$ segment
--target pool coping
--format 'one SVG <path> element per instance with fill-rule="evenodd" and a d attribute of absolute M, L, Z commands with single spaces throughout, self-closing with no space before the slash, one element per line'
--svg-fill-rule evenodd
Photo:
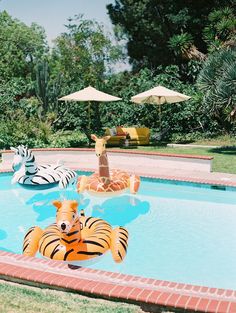
<path fill-rule="evenodd" d="M 55 261 L 25 256 L 4 251 L 0 251 L 0 279 L 22 283 L 35 286 L 77 292 L 88 296 L 99 297 L 112 300 L 118 300 L 137 304 L 146 308 L 155 306 L 162 307 L 175 311 L 179 309 L 183 309 L 189 311 L 219 313 L 236 313 L 236 291 L 228 289 L 210 288 L 210 287 L 179 283 L 143 277 L 81 267 L 71 266 L 61 261 Z"/>
<path fill-rule="evenodd" d="M 159 307 L 163 307 L 175 311 L 182 309 L 188 311 L 218 313 L 236 313 L 236 290 L 208 287 L 167 281 L 106 271 L 90 269 L 85 267 L 81 268 L 72 268 L 63 262 L 49 260 L 29 257 L 0 250 L 0 279 L 19 282 L 32 285 L 76 292 L 86 295 L 108 299 L 135 303 L 148 308 Z M 183 178 L 173 176 L 155 175 L 150 176 L 145 174 L 139 173 L 141 176 L 152 178 L 183 181 L 205 184 L 232 186 L 236 186 L 235 182 L 220 182 L 216 180 Z M 87 171 L 91 172 L 91 169 L 74 168 L 77 170 Z M 10 170 L 1 170 L 0 173 L 9 172 L 13 172 Z"/>
<path fill-rule="evenodd" d="M 176 182 L 196 183 L 196 184 L 207 185 L 217 186 L 228 187 L 236 187 L 236 182 L 232 181 L 223 181 L 219 179 L 214 179 L 216 180 L 211 179 L 207 179 L 192 177 L 184 177 L 172 175 L 173 176 L 168 175 L 154 174 L 152 175 L 144 173 L 137 171 L 136 174 L 141 176 L 142 177 L 161 180 L 166 180 Z M 72 169 L 76 171 L 92 172 L 94 171 L 90 168 L 73 167 Z M 12 170 L 8 170 L 9 173 Z M 1 174 L 1 169 L 0 172 Z"/>
<path fill-rule="evenodd" d="M 194 177 L 186 177 L 171 175 L 173 176 L 167 175 L 155 174 L 152 175 L 144 173 L 138 171 L 138 172 L 135 173 L 146 178 L 150 178 L 163 180 L 176 181 L 176 182 L 181 181 L 179 182 L 193 183 L 209 185 L 215 186 L 230 187 L 236 187 L 236 181 L 229 181 L 227 180 L 223 181 L 219 179 L 206 179 Z M 72 169 L 76 171 L 92 172 L 96 170 L 94 169 L 89 168 L 73 167 L 69 167 Z M 0 173 L 13 173 L 13 169 L 0 169 Z"/>
<path fill-rule="evenodd" d="M 109 149 L 109 148 L 105 151 L 112 153 L 116 153 L 120 154 L 125 153 L 125 154 L 142 155 L 158 156 L 169 157 L 184 158 L 191 159 L 212 160 L 214 159 L 214 157 L 198 155 L 178 154 L 166 153 L 162 153 L 150 151 L 141 150 L 137 151 L 122 149 Z M 95 149 L 93 148 L 32 148 L 31 151 L 71 151 L 86 152 L 95 151 Z M 9 150 L 0 150 L 0 154 L 3 153 L 13 153 L 13 151 Z"/>

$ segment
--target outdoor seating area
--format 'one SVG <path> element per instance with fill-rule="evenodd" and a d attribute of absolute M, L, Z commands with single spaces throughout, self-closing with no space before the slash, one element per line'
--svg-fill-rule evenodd
<path fill-rule="evenodd" d="M 122 146 L 123 142 L 125 145 L 125 142 L 126 138 L 129 142 L 129 145 L 148 145 L 150 142 L 150 132 L 149 128 L 143 127 L 144 128 L 136 127 L 123 127 L 120 126 L 112 128 L 107 128 L 104 134 L 112 137 L 108 140 L 108 145 L 113 146 Z"/>

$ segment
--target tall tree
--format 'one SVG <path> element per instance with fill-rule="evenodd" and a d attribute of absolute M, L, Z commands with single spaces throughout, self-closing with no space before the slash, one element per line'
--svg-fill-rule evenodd
<path fill-rule="evenodd" d="M 48 60 L 44 59 L 45 60 L 40 60 L 36 65 L 35 72 L 36 70 L 35 92 L 40 104 L 40 109 L 38 113 L 39 117 L 44 118 L 48 112 L 53 111 L 57 114 L 58 105 L 57 107 L 58 102 L 58 98 L 60 94 L 61 90 L 61 76 L 59 75 L 56 77 L 51 78 L 51 73 Z"/>
<path fill-rule="evenodd" d="M 109 15 L 114 25 L 120 25 L 127 36 L 127 45 L 128 51 L 132 64 L 139 67 L 146 65 L 150 68 L 160 65 L 167 65 L 175 63 L 179 61 L 183 62 L 183 58 L 188 59 L 203 60 L 207 51 L 207 45 L 204 39 L 203 32 L 208 23 L 208 15 L 214 10 L 225 6 L 232 7 L 236 0 L 208 0 L 210 1 L 201 0 L 195 1 L 183 0 L 116 0 L 114 5 L 110 3 L 107 7 Z"/>
<path fill-rule="evenodd" d="M 52 57 L 54 61 L 54 67 L 56 71 L 60 71 L 64 76 L 68 84 L 73 85 L 77 84 L 77 88 L 81 85 L 90 85 L 97 86 L 104 78 L 109 66 L 120 59 L 121 55 L 121 51 L 120 47 L 113 44 L 109 36 L 105 34 L 104 27 L 95 21 L 84 19 L 82 15 L 79 15 L 74 18 L 67 20 L 70 22 L 66 26 L 67 32 L 61 34 L 55 41 L 55 46 L 53 50 Z"/>
<path fill-rule="evenodd" d="M 63 76 L 64 86 L 62 90 L 64 94 L 79 90 L 90 85 L 104 91 L 106 77 L 112 65 L 122 57 L 121 48 L 113 43 L 109 35 L 105 33 L 103 26 L 95 21 L 85 19 L 80 14 L 74 18 L 69 20 L 67 27 L 67 32 L 63 33 L 56 39 L 54 48 L 52 52 L 52 59 L 51 64 L 53 69 L 52 76 L 59 73 Z M 74 103 L 70 103 L 67 115 L 68 119 L 67 125 L 70 129 L 76 127 L 85 131 L 88 138 L 90 138 L 88 123 L 88 119 L 84 113 L 88 109 L 88 105 L 84 105 Z M 99 104 L 93 105 L 92 103 L 90 112 L 92 121 L 91 128 L 96 131 L 99 131 L 101 125 L 100 120 Z"/>
<path fill-rule="evenodd" d="M 34 23 L 30 26 L 25 25 L 24 23 L 16 19 L 14 19 L 5 11 L 0 12 L 0 80 L 7 81 L 14 77 L 14 78 L 19 77 L 26 79 L 31 78 L 33 71 L 36 59 L 40 58 L 43 54 L 47 52 L 47 47 L 44 30 L 41 27 Z"/>

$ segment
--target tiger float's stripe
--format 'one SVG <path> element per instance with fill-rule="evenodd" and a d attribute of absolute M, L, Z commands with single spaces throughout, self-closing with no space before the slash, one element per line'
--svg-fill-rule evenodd
<path fill-rule="evenodd" d="M 113 242 L 116 242 L 116 245 L 113 245 L 111 248 L 112 255 L 115 262 L 119 263 L 122 262 L 127 252 L 128 244 L 128 232 L 125 228 L 121 227 L 116 227 L 112 232 L 112 238 Z"/>
<path fill-rule="evenodd" d="M 68 208 L 67 204 L 67 209 L 59 207 L 57 214 L 57 222 L 49 226 L 41 233 L 40 238 L 37 238 L 37 246 L 41 254 L 47 258 L 56 260 L 73 261 L 78 261 L 87 260 L 104 254 L 107 250 L 111 249 L 112 254 L 114 261 L 119 262 L 123 261 L 127 251 L 128 233 L 126 229 L 119 227 L 113 230 L 111 226 L 105 221 L 101 219 L 92 217 L 85 217 L 82 210 L 81 216 L 77 216 L 75 208 Z M 27 246 L 28 242 L 32 239 L 33 228 L 30 228 L 25 237 L 23 248 L 23 254 L 26 246 L 28 247 L 27 254 L 33 256 L 37 252 L 36 245 L 32 246 Z M 73 225 L 68 232 L 63 232 L 66 228 L 64 227 L 73 219 Z M 76 203 L 76 201 L 65 200 L 63 203 Z M 58 207 L 62 202 L 56 201 Z"/>
<path fill-rule="evenodd" d="M 38 226 L 34 226 L 29 229 L 24 238 L 23 249 L 23 251 L 24 255 L 29 256 L 34 256 L 38 250 L 39 244 L 39 239 L 42 235 L 43 234 L 43 230 L 39 227 Z"/>
<path fill-rule="evenodd" d="M 69 261 L 78 259 L 81 260 L 86 260 L 92 257 L 99 256 L 105 253 L 109 248 L 111 244 L 111 239 L 110 239 L 112 231 L 110 225 L 100 219 L 91 217 L 85 217 L 81 216 L 80 218 L 76 220 L 74 225 L 70 232 L 62 236 L 60 231 L 53 225 L 46 228 L 44 233 L 40 241 L 39 246 L 39 252 L 48 258 L 56 260 L 60 260 Z M 64 248 L 66 243 L 66 249 Z"/>
<path fill-rule="evenodd" d="M 71 183 L 75 183 L 77 175 L 76 172 L 64 167 L 63 165 L 53 164 L 55 165 L 41 165 L 37 166 L 34 155 L 32 153 L 27 147 L 21 145 L 16 148 L 11 147 L 11 150 L 15 152 L 13 163 L 13 168 L 14 170 L 20 166 L 20 169 L 16 171 L 13 177 L 12 182 L 14 183 L 18 182 L 19 184 L 32 186 L 54 184 L 59 183 L 59 188 L 65 188 Z"/>

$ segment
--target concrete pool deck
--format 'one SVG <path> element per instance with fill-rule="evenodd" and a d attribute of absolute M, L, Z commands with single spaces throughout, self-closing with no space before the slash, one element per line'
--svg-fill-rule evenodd
<path fill-rule="evenodd" d="M 0 250 L 0 279 L 19 282 L 26 284 L 76 292 L 87 295 L 114 300 L 120 300 L 138 304 L 142 307 L 153 312 L 159 312 L 160 308 L 176 312 L 183 311 L 189 312 L 236 313 L 236 290 L 220 289 L 166 281 L 86 268 L 71 266 L 62 262 L 29 257 Z M 229 186 L 236 186 L 236 175 L 210 172 L 212 158 L 197 156 L 193 157 L 181 155 L 167 155 L 148 153 L 130 153 L 130 151 L 113 152 L 109 151 L 110 163 L 112 167 L 125 169 L 130 172 L 135 172 L 147 177 L 194 182 L 206 184 Z M 52 149 L 48 150 L 35 150 L 36 161 L 40 163 L 54 163 L 58 159 L 64 160 L 66 165 L 73 168 L 91 171 L 97 169 L 97 159 L 93 150 L 83 149 Z M 11 171 L 11 165 L 13 154 L 9 152 L 3 152 L 3 161 L 1 165 L 1 172 Z M 165 168 L 164 164 L 168 165 L 172 164 L 172 168 Z M 173 160 L 167 160 L 172 156 Z M 186 166 L 188 170 L 182 169 Z M 198 165 L 201 170 L 197 170 Z"/>
<path fill-rule="evenodd" d="M 213 172 L 211 171 L 213 157 L 199 156 L 200 155 L 169 154 L 141 151 L 119 150 L 108 149 L 108 153 L 110 168 L 117 168 L 125 170 L 131 173 L 133 172 L 145 176 L 149 176 L 162 179 L 186 181 L 207 184 L 229 186 L 236 186 L 236 174 Z M 33 149 L 36 160 L 39 164 L 48 163 L 54 163 L 60 160 L 67 166 L 76 169 L 91 171 L 97 170 L 98 166 L 98 160 L 93 149 L 73 148 L 69 149 Z M 2 151 L 2 163 L 0 163 L 0 171 L 11 171 L 13 157 L 13 153 L 8 150 L 6 151 Z"/>

